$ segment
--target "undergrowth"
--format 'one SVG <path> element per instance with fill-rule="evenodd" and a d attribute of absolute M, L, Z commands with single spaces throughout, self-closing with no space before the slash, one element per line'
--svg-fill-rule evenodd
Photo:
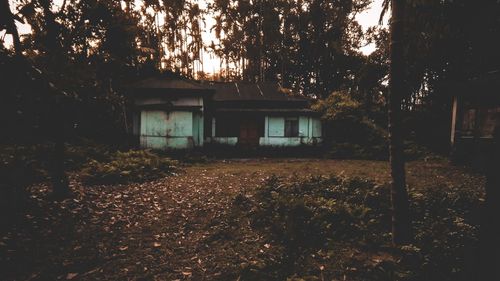
<path fill-rule="evenodd" d="M 306 180 L 297 179 L 287 182 L 272 176 L 251 198 L 240 194 L 234 200 L 234 212 L 249 219 L 253 228 L 267 236 L 275 251 L 273 258 L 263 256 L 259 262 L 260 266 L 243 270 L 241 274 L 243 280 L 277 280 L 449 280 L 468 280 L 466 262 L 477 243 L 478 209 L 480 205 L 480 191 L 474 187 L 437 187 L 410 192 L 414 239 L 413 244 L 397 248 L 390 244 L 390 228 L 391 216 L 389 187 L 376 184 L 360 178 L 332 177 L 312 177 Z"/>
<path fill-rule="evenodd" d="M 92 160 L 85 165 L 81 172 L 82 181 L 87 184 L 112 184 L 134 182 L 142 182 L 167 176 L 176 170 L 178 166 L 178 162 L 169 158 L 160 156 L 147 150 L 132 150 L 125 152 L 117 152 L 111 155 L 108 160 L 102 161 Z"/>

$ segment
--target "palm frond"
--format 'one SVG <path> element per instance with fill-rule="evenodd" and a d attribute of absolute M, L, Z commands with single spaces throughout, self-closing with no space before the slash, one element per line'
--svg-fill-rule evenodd
<path fill-rule="evenodd" d="M 383 19 L 385 15 L 388 11 L 390 7 L 391 0 L 383 0 L 382 7 L 382 9 L 379 20 L 379 25 L 382 25 L 383 23 Z"/>

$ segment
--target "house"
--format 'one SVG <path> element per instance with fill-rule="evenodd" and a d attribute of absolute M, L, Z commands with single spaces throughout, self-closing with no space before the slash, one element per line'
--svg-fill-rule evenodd
<path fill-rule="evenodd" d="M 253 147 L 258 146 L 285 146 L 316 145 L 322 142 L 322 125 L 318 114 L 309 108 L 310 100 L 303 96 L 294 95 L 288 90 L 282 88 L 276 83 L 218 82 L 199 82 L 178 77 L 164 77 L 149 78 L 134 84 L 132 91 L 134 105 L 133 122 L 133 133 L 142 148 L 163 149 L 187 149 L 212 144 Z"/>
<path fill-rule="evenodd" d="M 455 85 L 452 90 L 453 94 L 450 141 L 452 149 L 452 158 L 458 162 L 467 162 L 475 164 L 479 164 L 484 163 L 485 158 L 489 153 L 494 134 L 495 129 L 500 112 L 500 94 L 498 89 L 500 89 L 500 72 L 490 72 Z"/>

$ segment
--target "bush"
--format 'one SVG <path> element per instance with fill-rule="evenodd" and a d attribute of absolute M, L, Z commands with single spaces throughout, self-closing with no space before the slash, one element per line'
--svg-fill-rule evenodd
<path fill-rule="evenodd" d="M 356 101 L 348 91 L 338 91 L 332 93 L 325 99 L 317 101 L 313 106 L 314 109 L 322 114 L 322 118 L 325 126 L 325 137 L 326 155 L 328 158 L 347 159 L 356 159 L 387 160 L 389 156 L 389 146 L 388 133 L 386 129 L 387 124 L 380 122 L 376 123 L 373 118 L 369 118 L 367 113 L 360 102 Z M 426 157 L 431 153 L 422 146 L 417 144 L 415 136 L 406 132 L 408 136 L 404 138 L 412 140 L 405 143 L 405 153 L 407 160 L 411 160 Z"/>
<path fill-rule="evenodd" d="M 101 162 L 108 161 L 113 154 L 118 149 L 107 145 L 101 144 L 85 139 L 81 139 L 78 143 L 72 144 L 67 144 L 65 148 L 65 168 L 69 171 L 78 171 L 89 162 L 92 160 L 96 160 Z"/>
<path fill-rule="evenodd" d="M 164 177 L 175 171 L 178 163 L 174 160 L 165 157 L 161 157 L 147 150 L 131 150 L 127 152 L 117 152 L 110 156 L 110 160 L 102 162 L 97 160 L 92 160 L 86 165 L 82 171 L 82 181 L 87 184 L 110 184 L 134 182 L 142 182 Z"/>
<path fill-rule="evenodd" d="M 2 146 L 0 149 L 0 229 L 4 223 L 10 222 L 13 218 L 13 214 L 22 210 L 27 202 L 29 194 L 28 191 L 31 184 L 41 181 L 47 177 L 47 173 L 40 164 L 36 160 L 34 151 L 31 147 L 19 146 Z"/>
<path fill-rule="evenodd" d="M 329 144 L 329 149 L 326 155 L 327 158 L 340 159 L 358 159 L 381 160 L 387 160 L 389 154 L 387 145 L 362 145 L 343 142 L 345 143 L 335 143 Z"/>
<path fill-rule="evenodd" d="M 264 187 L 259 190 L 256 195 L 256 200 L 259 204 L 252 214 L 254 226 L 270 226 L 271 233 L 275 235 L 274 239 L 278 239 L 298 250 L 311 247 L 322 247 L 332 239 L 340 239 L 369 240 L 373 239 L 373 223 L 380 221 L 380 213 L 372 211 L 388 212 L 390 206 L 386 200 L 377 200 L 381 197 L 388 196 L 387 189 L 377 185 L 369 181 L 358 178 L 344 178 L 332 176 L 328 178 L 318 177 L 312 177 L 307 180 L 286 184 L 275 178 L 269 179 Z M 384 228 L 377 224 L 376 228 Z"/>
<path fill-rule="evenodd" d="M 314 177 L 304 180 L 294 180 L 288 183 L 274 177 L 269 179 L 256 193 L 253 200 L 244 204 L 235 203 L 240 206 L 239 214 L 247 214 L 254 228 L 269 236 L 270 240 L 277 244 L 275 248 L 282 249 L 282 266 L 278 266 L 273 269 L 266 268 L 268 276 L 305 277 L 322 275 L 325 279 L 372 280 L 465 280 L 465 257 L 477 244 L 478 211 L 480 206 L 480 191 L 467 187 L 442 187 L 410 192 L 414 235 L 415 239 L 414 244 L 398 248 L 392 247 L 390 241 L 391 215 L 389 187 L 379 185 L 363 179 L 332 176 L 330 177 Z M 318 273 L 317 269 L 323 265 L 331 270 Z M 235 199 L 241 201 L 241 195 Z"/>
<path fill-rule="evenodd" d="M 341 159 L 357 159 L 380 160 L 388 160 L 389 156 L 389 144 L 385 141 L 381 143 L 368 145 L 369 144 L 362 145 L 354 143 L 344 142 L 329 144 L 329 149 L 326 154 L 326 158 Z M 405 159 L 408 161 L 427 158 L 436 158 L 440 157 L 434 154 L 424 147 L 412 141 L 406 141 L 404 144 L 404 151 Z"/>

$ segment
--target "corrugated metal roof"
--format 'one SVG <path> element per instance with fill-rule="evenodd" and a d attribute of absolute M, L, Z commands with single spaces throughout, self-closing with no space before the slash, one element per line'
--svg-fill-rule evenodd
<path fill-rule="evenodd" d="M 208 88 L 204 85 L 195 81 L 186 79 L 179 78 L 163 77 L 155 77 L 151 78 L 145 79 L 134 84 L 133 88 L 148 89 L 178 89 L 199 90 L 207 90 Z"/>
<path fill-rule="evenodd" d="M 215 111 L 218 112 L 281 112 L 285 113 L 289 112 L 300 113 L 318 113 L 315 111 L 310 109 L 304 108 L 216 108 Z"/>
<path fill-rule="evenodd" d="M 216 101 L 247 101 L 251 100 L 258 101 L 303 101 L 307 100 L 305 97 L 293 95 L 290 90 L 280 87 L 278 83 L 269 82 L 259 83 L 237 82 L 211 82 L 208 86 L 216 91 L 213 99 Z"/>
<path fill-rule="evenodd" d="M 280 87 L 278 83 L 274 82 L 253 83 L 247 82 L 200 82 L 179 77 L 165 76 L 159 76 L 142 80 L 134 84 L 133 88 L 141 90 L 143 92 L 148 89 L 167 89 L 188 91 L 194 93 L 198 91 L 203 92 L 211 91 L 215 94 L 213 97 L 214 101 L 307 101 L 306 97 L 292 94 L 291 90 Z M 176 92 L 178 91 L 162 91 L 162 95 Z"/>

